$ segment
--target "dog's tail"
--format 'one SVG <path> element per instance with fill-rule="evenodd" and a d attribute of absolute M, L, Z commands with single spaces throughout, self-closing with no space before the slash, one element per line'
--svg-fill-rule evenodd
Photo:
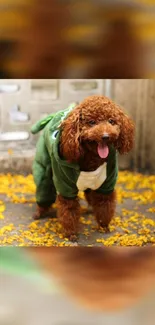
<path fill-rule="evenodd" d="M 45 127 L 53 118 L 59 114 L 60 121 L 66 118 L 66 117 L 72 110 L 77 104 L 78 103 L 73 103 L 65 110 L 63 110 L 53 114 L 51 114 L 41 120 L 37 122 L 32 126 L 31 131 L 32 134 L 36 134 L 45 128 Z"/>
<path fill-rule="evenodd" d="M 32 126 L 31 131 L 32 134 L 36 134 L 42 130 L 43 130 L 46 125 L 52 120 L 55 114 L 52 114 L 42 119 L 36 123 Z"/>

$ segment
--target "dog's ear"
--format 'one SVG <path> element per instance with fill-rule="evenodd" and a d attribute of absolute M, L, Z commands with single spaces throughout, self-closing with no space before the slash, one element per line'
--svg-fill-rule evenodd
<path fill-rule="evenodd" d="M 133 147 L 134 141 L 135 128 L 134 123 L 131 118 L 126 115 L 122 112 L 121 117 L 121 129 L 120 134 L 118 139 L 117 148 L 120 154 L 124 154 L 129 152 Z"/>
<path fill-rule="evenodd" d="M 75 162 L 79 160 L 79 159 L 82 155 L 82 149 L 80 143 L 80 128 L 81 114 L 81 110 L 78 108 L 76 108 L 68 117 L 67 119 L 62 122 L 61 126 L 62 130 L 61 143 L 61 151 L 64 158 L 71 162 Z"/>

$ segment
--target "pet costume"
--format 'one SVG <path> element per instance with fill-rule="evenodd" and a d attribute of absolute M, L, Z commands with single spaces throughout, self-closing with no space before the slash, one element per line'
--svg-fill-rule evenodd
<path fill-rule="evenodd" d="M 116 149 L 112 146 L 110 146 L 107 161 L 96 170 L 92 172 L 81 172 L 78 163 L 74 163 L 68 162 L 59 156 L 59 146 L 61 134 L 61 123 L 75 107 L 74 103 L 66 109 L 50 115 L 37 123 L 32 127 L 31 132 L 35 134 L 42 130 L 44 131 L 41 135 L 37 144 L 36 156 L 33 165 L 33 174 L 36 187 L 36 198 L 38 206 L 47 207 L 56 201 L 56 195 L 59 194 L 68 199 L 73 199 L 78 195 L 78 191 L 88 191 L 91 189 L 104 194 L 110 194 L 114 189 L 117 179 L 118 172 L 117 155 Z"/>

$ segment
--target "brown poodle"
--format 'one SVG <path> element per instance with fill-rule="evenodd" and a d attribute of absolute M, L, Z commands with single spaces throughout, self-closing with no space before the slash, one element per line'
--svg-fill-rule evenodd
<path fill-rule="evenodd" d="M 132 121 L 122 110 L 122 109 L 108 98 L 103 96 L 94 95 L 87 98 L 72 110 L 61 122 L 59 126 L 60 137 L 59 140 L 59 156 L 63 162 L 77 166 L 79 169 L 78 177 L 73 176 L 72 180 L 68 178 L 68 182 L 75 183 L 76 178 L 76 184 L 73 184 L 74 190 L 74 194 L 68 196 L 67 191 L 62 195 L 61 191 L 57 191 L 58 216 L 62 225 L 65 236 L 71 239 L 75 239 L 79 229 L 80 207 L 79 200 L 77 195 L 79 190 L 85 192 L 85 196 L 87 201 L 92 208 L 99 227 L 103 227 L 107 230 L 109 224 L 115 213 L 116 201 L 116 197 L 115 186 L 117 178 L 117 151 L 121 154 L 125 154 L 131 150 L 133 146 L 134 136 L 134 125 Z M 49 205 L 38 204 L 38 209 L 34 218 L 39 218 L 47 212 Z M 53 178 L 55 187 L 61 183 L 55 181 L 55 174 Z"/>

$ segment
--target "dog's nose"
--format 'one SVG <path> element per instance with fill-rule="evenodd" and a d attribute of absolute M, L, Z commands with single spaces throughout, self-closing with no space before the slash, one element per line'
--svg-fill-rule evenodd
<path fill-rule="evenodd" d="M 103 140 L 108 140 L 109 138 L 109 134 L 108 133 L 104 133 L 102 137 Z"/>

